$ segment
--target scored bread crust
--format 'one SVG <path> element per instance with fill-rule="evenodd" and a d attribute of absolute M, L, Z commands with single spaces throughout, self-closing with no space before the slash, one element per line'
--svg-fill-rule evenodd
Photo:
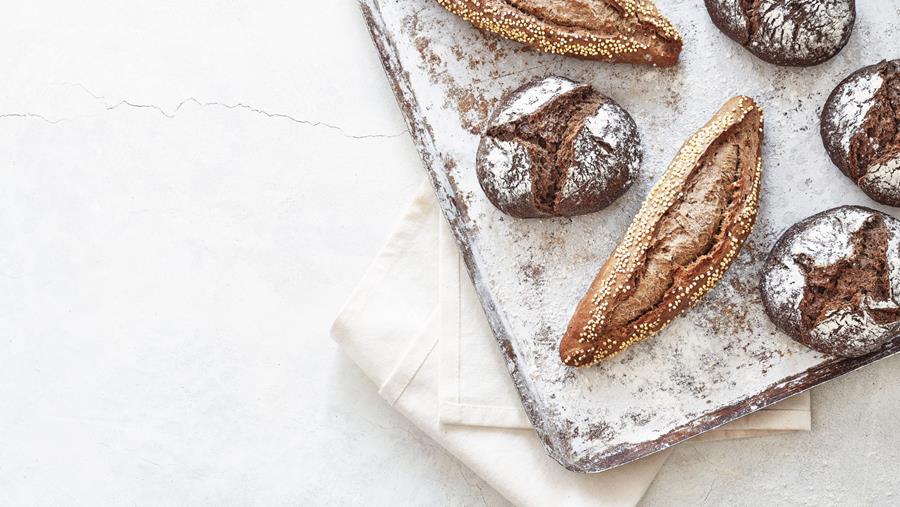
<path fill-rule="evenodd" d="M 622 239 L 596 276 L 586 294 L 577 307 L 560 344 L 560 359 L 568 366 L 590 366 L 625 349 L 632 344 L 656 333 L 693 305 L 718 282 L 739 252 L 741 246 L 751 230 L 757 216 L 761 171 L 762 110 L 751 98 L 740 96 L 731 99 L 697 132 L 685 142 L 667 170 L 653 188 Z M 731 195 L 708 250 L 687 265 L 675 267 L 672 282 L 659 301 L 624 324 L 612 326 L 608 322 L 617 318 L 616 311 L 637 289 L 646 266 L 649 252 L 669 238 L 659 238 L 657 227 L 670 209 L 681 202 L 688 184 L 697 171 L 716 166 L 704 163 L 707 154 L 715 154 L 717 143 L 743 127 L 750 133 L 743 159 L 736 157 L 737 179 L 729 184 Z"/>
<path fill-rule="evenodd" d="M 682 47 L 682 38 L 678 31 L 650 0 L 437 0 L 440 5 L 479 28 L 522 43 L 542 51 L 587 59 L 668 67 L 676 64 Z"/>
<path fill-rule="evenodd" d="M 631 116 L 612 99 L 601 94 L 589 86 L 556 75 L 530 81 L 505 96 L 486 124 L 476 155 L 476 173 L 480 184 L 490 202 L 501 211 L 517 218 L 534 218 L 554 216 L 574 216 L 594 212 L 606 207 L 629 189 L 638 172 L 642 156 L 638 129 Z"/>

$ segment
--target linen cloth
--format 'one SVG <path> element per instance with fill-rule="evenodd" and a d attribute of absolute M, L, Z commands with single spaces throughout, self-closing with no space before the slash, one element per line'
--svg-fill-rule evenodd
<path fill-rule="evenodd" d="M 634 505 L 639 501 L 671 451 L 663 451 L 604 473 L 587 475 L 569 472 L 547 456 L 524 413 L 445 220 L 441 216 L 432 188 L 425 182 L 333 325 L 330 333 L 347 355 L 371 378 L 386 401 L 512 502 L 519 505 Z M 804 393 L 697 437 L 691 441 L 761 436 L 784 432 L 810 430 L 810 395 Z"/>

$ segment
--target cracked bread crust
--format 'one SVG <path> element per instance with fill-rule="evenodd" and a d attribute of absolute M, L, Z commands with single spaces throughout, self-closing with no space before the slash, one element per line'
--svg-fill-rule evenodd
<path fill-rule="evenodd" d="M 479 28 L 519 42 L 542 51 L 588 59 L 622 63 L 645 64 L 664 67 L 676 65 L 682 46 L 682 38 L 670 21 L 664 17 L 650 0 L 437 0 L 440 5 Z"/>
<path fill-rule="evenodd" d="M 820 352 L 841 357 L 856 357 L 877 351 L 900 334 L 900 221 L 883 213 L 861 206 L 843 206 L 816 214 L 790 227 L 775 244 L 764 265 L 760 288 L 766 312 L 777 327 L 797 341 Z"/>
<path fill-rule="evenodd" d="M 752 228 L 757 213 L 761 174 L 762 110 L 748 97 L 738 96 L 726 102 L 707 124 L 685 142 L 666 172 L 653 188 L 623 238 L 598 273 L 576 310 L 560 343 L 560 358 L 565 365 L 580 367 L 593 365 L 656 333 L 693 305 L 718 282 L 737 255 Z"/>
<path fill-rule="evenodd" d="M 834 163 L 870 197 L 877 202 L 893 206 L 900 206 L 900 59 L 891 61 L 884 61 L 858 70 L 846 78 L 836 87 L 827 100 L 822 112 L 821 123 L 821 133 L 826 150 Z"/>
<path fill-rule="evenodd" d="M 535 218 L 557 216 L 573 216 L 597 211 L 607 206 L 624 193 L 637 176 L 642 156 L 637 128 L 630 115 L 613 101 L 593 90 L 589 85 L 579 84 L 567 79 L 553 76 L 530 82 L 509 94 L 494 112 L 485 129 L 476 155 L 476 172 L 485 195 L 501 211 L 518 218 Z"/>
<path fill-rule="evenodd" d="M 705 0 L 705 5 L 715 25 L 730 38 L 739 43 L 760 59 L 776 65 L 791 66 L 810 66 L 820 64 L 837 54 L 847 44 L 855 21 L 855 0 Z"/>

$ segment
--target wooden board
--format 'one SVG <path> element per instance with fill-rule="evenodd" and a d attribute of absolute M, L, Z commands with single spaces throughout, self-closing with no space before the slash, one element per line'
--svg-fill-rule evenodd
<path fill-rule="evenodd" d="M 598 63 L 533 52 L 517 44 L 481 32 L 441 9 L 434 0 L 361 0 L 362 10 L 398 101 L 456 240 L 526 411 L 549 455 L 571 471 L 599 472 L 653 453 L 899 351 L 900 343 L 859 359 L 839 360 L 811 351 L 777 331 L 763 312 L 757 287 L 761 262 L 784 228 L 811 214 L 840 204 L 861 204 L 897 214 L 870 201 L 827 160 L 818 132 L 818 113 L 832 87 L 857 67 L 896 56 L 898 5 L 893 2 L 870 2 L 860 8 L 853 38 L 840 55 L 826 63 L 809 69 L 781 68 L 760 61 L 715 30 L 700 0 L 659 0 L 686 38 L 680 66 L 669 69 Z M 561 365 L 557 353 L 558 341 L 578 300 L 638 209 L 647 192 L 685 140 L 727 99 L 739 93 L 754 97 L 766 111 L 763 192 L 759 221 L 742 253 L 721 283 L 695 308 L 658 335 L 593 368 L 576 370 Z M 491 206 L 478 185 L 473 166 L 481 125 L 503 94 L 532 78 L 552 74 L 590 83 L 625 107 L 635 118 L 642 138 L 644 159 L 639 180 L 623 197 L 601 212 L 571 219 L 517 220 L 504 215 Z"/>

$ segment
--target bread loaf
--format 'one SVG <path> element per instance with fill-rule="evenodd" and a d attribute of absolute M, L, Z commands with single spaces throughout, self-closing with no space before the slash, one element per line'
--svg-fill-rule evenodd
<path fill-rule="evenodd" d="M 705 0 L 706 7 L 715 25 L 730 38 L 742 45 L 759 58 L 772 64 L 786 66 L 810 66 L 819 64 L 835 56 L 848 43 L 855 21 L 855 0 Z"/>
<path fill-rule="evenodd" d="M 754 223 L 757 212 L 761 171 L 762 111 L 750 98 L 739 96 L 728 101 L 705 126 L 686 141 L 667 170 L 652 190 L 618 246 L 602 267 L 575 311 L 559 346 L 562 363 L 572 366 L 590 366 L 656 333 L 696 302 L 715 285 L 738 254 Z"/>
<path fill-rule="evenodd" d="M 871 198 L 880 203 L 893 206 L 900 206 L 900 58 L 861 68 L 846 78 L 834 89 L 823 107 L 820 124 L 823 143 L 832 161 Z"/>
<path fill-rule="evenodd" d="M 816 214 L 790 227 L 776 243 L 764 265 L 760 287 L 765 310 L 777 327 L 799 342 L 821 352 L 842 357 L 856 357 L 877 351 L 900 334 L 900 221 L 884 213 L 860 206 L 843 206 Z"/>
<path fill-rule="evenodd" d="M 642 155 L 637 126 L 629 114 L 614 101 L 595 91 L 590 85 L 577 83 L 562 77 L 551 76 L 529 82 L 506 96 L 487 123 L 476 157 L 476 170 L 481 186 L 489 200 L 500 210 L 514 217 L 525 218 L 578 215 L 597 211 L 609 205 L 628 189 L 637 175 Z"/>
<path fill-rule="evenodd" d="M 664 17 L 650 0 L 438 0 L 440 5 L 479 28 L 547 52 L 605 61 L 668 66 L 676 65 L 682 46 L 681 36 L 669 20 Z"/>

